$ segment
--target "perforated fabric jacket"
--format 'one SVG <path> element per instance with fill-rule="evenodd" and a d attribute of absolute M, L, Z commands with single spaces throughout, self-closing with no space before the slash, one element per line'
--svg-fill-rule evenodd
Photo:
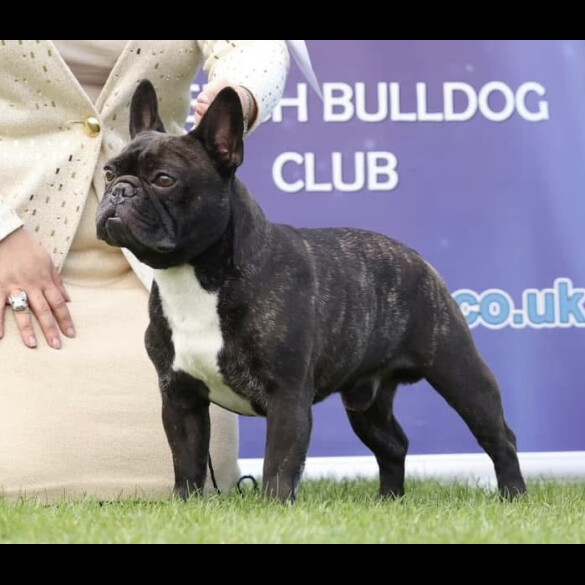
<path fill-rule="evenodd" d="M 210 80 L 220 78 L 247 87 L 255 97 L 258 107 L 258 116 L 250 132 L 269 116 L 282 95 L 289 66 L 289 55 L 285 40 L 130 40 L 123 50 L 95 104 L 88 97 L 50 40 L 0 40 L 0 228 L 0 240 L 24 224 L 51 255 L 56 266 L 61 267 L 67 255 L 92 185 L 100 198 L 104 190 L 102 169 L 105 161 L 116 155 L 129 140 L 128 120 L 131 96 L 138 82 L 145 77 L 152 81 L 159 97 L 160 113 L 168 133 L 182 133 L 190 105 L 190 85 L 202 67 Z M 125 251 L 129 261 L 145 284 L 150 278 L 147 270 Z"/>

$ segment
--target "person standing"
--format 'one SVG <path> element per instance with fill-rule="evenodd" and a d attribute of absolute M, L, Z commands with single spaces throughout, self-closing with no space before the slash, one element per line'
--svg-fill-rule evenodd
<path fill-rule="evenodd" d="M 267 119 L 283 93 L 291 61 L 285 40 L 0 40 L 0 103 L 3 111 L 0 121 L 0 494 L 6 497 L 37 496 L 48 502 L 63 497 L 89 496 L 105 500 L 121 496 L 157 497 L 171 493 L 173 482 L 172 461 L 160 418 L 160 397 L 154 368 L 146 355 L 143 339 L 148 320 L 147 300 L 152 277 L 149 268 L 139 263 L 128 251 L 110 247 L 95 238 L 95 210 L 104 190 L 102 171 L 105 161 L 116 155 L 129 140 L 129 99 L 141 78 L 152 80 L 160 100 L 160 114 L 169 133 L 183 133 L 191 99 L 190 85 L 202 67 L 209 81 L 197 99 L 194 118 L 198 122 L 219 90 L 229 84 L 240 94 L 248 135 Z M 211 405 L 211 458 L 206 489 L 231 490 L 239 479 L 237 415 Z"/>

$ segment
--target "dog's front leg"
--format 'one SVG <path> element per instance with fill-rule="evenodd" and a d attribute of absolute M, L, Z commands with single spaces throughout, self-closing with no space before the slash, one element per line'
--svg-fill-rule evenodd
<path fill-rule="evenodd" d="M 172 455 L 175 479 L 174 494 L 183 499 L 202 492 L 205 480 L 209 453 L 210 431 L 209 401 L 205 398 L 206 390 L 203 383 L 182 373 L 173 373 L 168 383 L 161 383 L 163 424 Z"/>
<path fill-rule="evenodd" d="M 263 471 L 263 495 L 267 497 L 275 497 L 284 502 L 294 502 L 301 477 L 303 472 L 311 435 L 312 423 L 312 399 L 303 392 L 299 397 L 298 390 L 289 388 L 285 390 L 281 388 L 270 397 L 267 414 L 267 429 L 266 448 Z"/>

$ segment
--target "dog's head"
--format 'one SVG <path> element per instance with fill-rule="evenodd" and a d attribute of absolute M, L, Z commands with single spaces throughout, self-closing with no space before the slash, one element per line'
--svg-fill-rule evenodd
<path fill-rule="evenodd" d="M 106 190 L 97 212 L 97 236 L 112 246 L 127 248 L 141 261 L 155 268 L 166 268 L 187 262 L 205 250 L 224 233 L 230 220 L 230 192 L 236 170 L 243 160 L 243 112 L 237 92 L 230 88 L 223 89 L 212 103 L 196 128 L 188 134 L 175 136 L 166 133 L 158 112 L 158 101 L 154 86 L 147 80 L 142 80 L 133 94 L 130 111 L 130 129 L 131 141 L 119 155 L 109 161 L 105 167 Z"/>

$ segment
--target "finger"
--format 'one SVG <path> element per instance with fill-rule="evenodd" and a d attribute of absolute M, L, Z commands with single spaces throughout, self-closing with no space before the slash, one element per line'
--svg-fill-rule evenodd
<path fill-rule="evenodd" d="M 30 309 L 27 309 L 23 311 L 12 311 L 23 341 L 27 347 L 32 348 L 37 347 L 37 338 L 33 326 L 32 317 Z M 16 290 L 11 293 L 13 296 L 17 296 L 21 291 Z"/>
<path fill-rule="evenodd" d="M 29 296 L 29 306 L 30 310 L 35 316 L 39 324 L 47 342 L 53 349 L 61 349 L 61 338 L 53 312 L 44 295 L 40 290 Z M 19 321 L 19 327 L 26 324 L 24 320 Z"/>
<path fill-rule="evenodd" d="M 197 103 L 194 110 L 195 116 L 195 120 L 198 122 L 203 116 L 208 109 L 209 105 L 210 104 Z"/>
<path fill-rule="evenodd" d="M 6 304 L 7 300 L 3 298 L 3 295 L 0 295 L 0 339 L 2 339 L 4 335 L 4 323 L 6 308 Z"/>
<path fill-rule="evenodd" d="M 57 269 L 53 265 L 51 275 L 53 282 L 57 287 L 61 293 L 63 297 L 66 302 L 70 302 L 71 298 L 65 286 L 60 274 Z"/>
<path fill-rule="evenodd" d="M 50 287 L 44 290 L 45 299 L 49 306 L 53 317 L 62 333 L 71 338 L 75 337 L 76 333 L 74 323 L 68 307 L 65 296 L 62 294 L 62 290 L 56 287 Z M 70 300 L 68 293 L 67 296 Z"/>
<path fill-rule="evenodd" d="M 21 337 L 26 346 L 30 348 L 37 348 L 37 338 L 33 326 L 31 312 L 27 310 L 25 311 L 13 312 L 18 328 L 20 331 Z"/>
<path fill-rule="evenodd" d="M 209 92 L 204 92 L 206 91 L 199 93 L 196 99 L 196 104 L 204 104 L 209 105 L 213 99 L 215 97 Z"/>

